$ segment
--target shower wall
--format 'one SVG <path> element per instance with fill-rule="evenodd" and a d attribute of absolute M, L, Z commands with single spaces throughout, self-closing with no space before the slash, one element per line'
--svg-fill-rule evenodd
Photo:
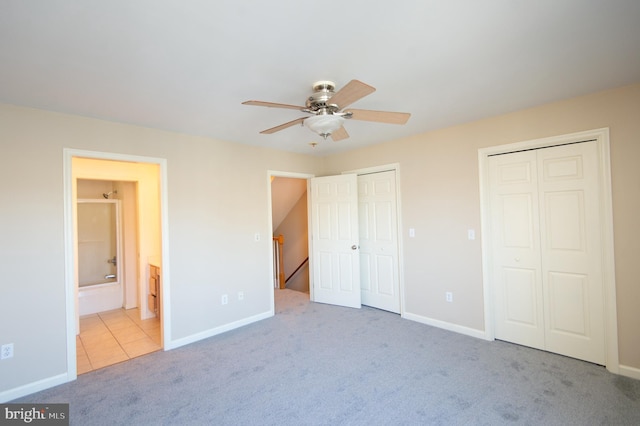
<path fill-rule="evenodd" d="M 121 277 L 117 277 L 124 286 L 124 309 L 130 309 L 138 307 L 138 272 L 137 249 L 138 245 L 137 238 L 138 232 L 137 228 L 136 183 L 127 181 L 96 180 L 90 179 L 77 179 L 77 198 L 90 199 L 104 199 L 104 194 L 111 194 L 108 199 L 119 199 L 121 211 L 121 264 Z"/>
<path fill-rule="evenodd" d="M 104 199 L 103 194 L 115 191 L 115 181 L 100 180 L 78 179 L 77 184 L 77 198 L 90 199 Z M 115 199 L 119 198 L 116 194 L 112 194 L 109 198 Z"/>
<path fill-rule="evenodd" d="M 121 278 L 118 268 L 121 264 L 119 244 L 119 209 L 116 200 L 92 200 L 78 201 L 77 206 L 78 261 L 78 285 L 82 287 L 93 286 L 105 283 L 113 283 Z"/>

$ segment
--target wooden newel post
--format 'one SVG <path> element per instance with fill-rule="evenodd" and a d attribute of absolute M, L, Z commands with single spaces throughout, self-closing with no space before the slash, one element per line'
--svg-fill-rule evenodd
<path fill-rule="evenodd" d="M 278 243 L 278 257 L 279 283 L 279 288 L 284 290 L 285 286 L 285 275 L 284 268 L 283 251 L 284 237 L 282 234 L 277 237 L 273 237 Z"/>

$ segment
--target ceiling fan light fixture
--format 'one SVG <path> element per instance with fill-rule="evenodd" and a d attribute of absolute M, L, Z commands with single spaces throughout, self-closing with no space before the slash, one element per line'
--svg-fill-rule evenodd
<path fill-rule="evenodd" d="M 350 137 L 343 125 L 345 119 L 393 124 L 405 124 L 410 117 L 410 113 L 379 111 L 360 109 L 345 111 L 347 107 L 353 103 L 374 92 L 375 88 L 358 80 L 352 80 L 335 93 L 335 83 L 323 80 L 313 84 L 313 95 L 308 96 L 304 106 L 268 102 L 252 100 L 243 102 L 244 105 L 251 105 L 275 108 L 295 109 L 310 114 L 311 118 L 302 117 L 274 127 L 261 131 L 260 134 L 271 134 L 299 124 L 307 127 L 325 139 L 329 136 L 336 142 Z"/>
<path fill-rule="evenodd" d="M 318 115 L 312 116 L 304 120 L 304 125 L 325 139 L 333 132 L 337 130 L 342 127 L 344 121 L 343 117 L 330 114 L 322 114 Z"/>

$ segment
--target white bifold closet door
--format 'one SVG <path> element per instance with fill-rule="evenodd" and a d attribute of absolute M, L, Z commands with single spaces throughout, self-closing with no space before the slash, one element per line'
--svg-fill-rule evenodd
<path fill-rule="evenodd" d="M 493 265 L 492 272 L 494 295 L 494 324 L 495 338 L 600 364 L 605 364 L 604 329 L 604 312 L 602 270 L 600 197 L 598 181 L 599 166 L 596 142 L 592 141 L 493 156 L 489 160 L 491 233 Z"/>

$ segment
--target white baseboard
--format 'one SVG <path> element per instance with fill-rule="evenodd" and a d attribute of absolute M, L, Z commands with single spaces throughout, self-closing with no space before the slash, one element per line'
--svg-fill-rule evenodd
<path fill-rule="evenodd" d="M 487 336 L 484 330 L 478 330 L 442 321 L 406 312 L 402 314 L 403 318 L 450 331 L 469 336 L 485 340 L 491 340 Z"/>
<path fill-rule="evenodd" d="M 11 389 L 6 391 L 0 392 L 0 403 L 5 403 L 24 396 L 50 388 L 76 379 L 75 378 L 66 373 L 44 379 Z"/>
<path fill-rule="evenodd" d="M 263 313 L 239 320 L 225 325 L 201 332 L 182 338 L 168 342 L 165 342 L 164 347 L 165 351 L 173 349 L 211 337 L 247 325 L 273 316 L 275 312 L 271 311 Z"/>
<path fill-rule="evenodd" d="M 623 365 L 619 365 L 619 374 L 628 377 L 640 380 L 640 369 L 628 366 Z"/>
<path fill-rule="evenodd" d="M 493 340 L 488 338 L 483 330 L 478 330 L 426 317 L 410 313 L 404 313 L 402 316 L 403 318 L 450 331 L 485 340 Z M 639 380 L 640 380 L 640 368 L 637 368 L 624 365 L 619 365 L 617 370 L 611 373 L 616 374 Z"/>

